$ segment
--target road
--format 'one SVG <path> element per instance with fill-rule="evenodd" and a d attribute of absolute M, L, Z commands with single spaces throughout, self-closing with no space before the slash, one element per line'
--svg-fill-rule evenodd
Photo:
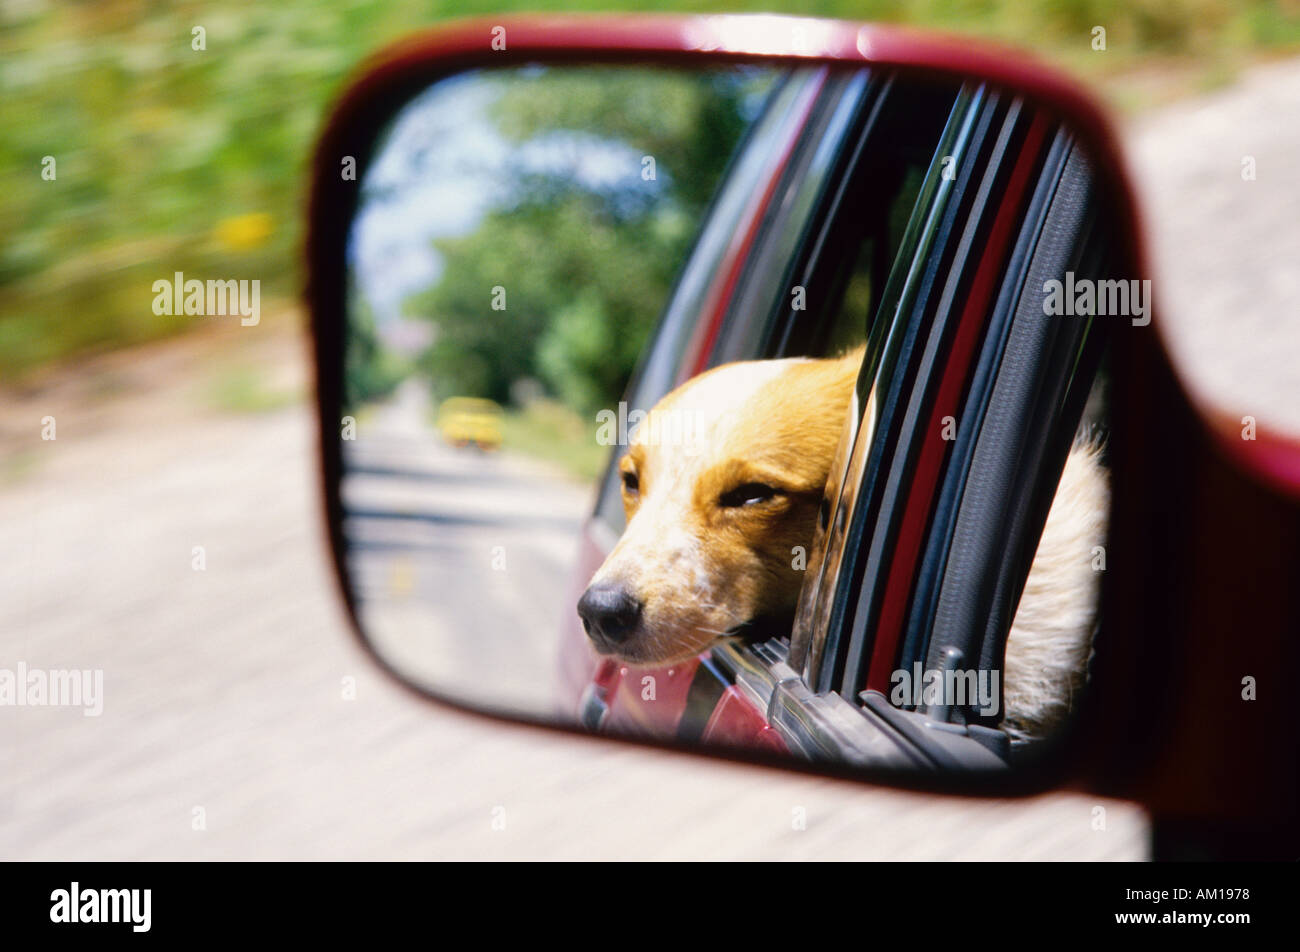
<path fill-rule="evenodd" d="M 318 515 L 311 418 L 303 402 L 258 415 L 230 415 L 189 408 L 186 386 L 207 359 L 200 350 L 159 378 L 154 357 L 122 356 L 109 375 L 130 396 L 96 404 L 94 428 L 79 425 L 99 374 L 7 405 L 8 434 L 25 418 L 34 436 L 47 412 L 59 421 L 56 441 L 32 445 L 41 457 L 0 491 L 0 597 L 1 667 L 102 669 L 105 707 L 98 718 L 70 708 L 0 707 L 0 859 L 468 858 L 939 858 L 1091 856 L 1133 860 L 1144 853 L 1141 812 L 1123 804 L 1107 803 L 1106 830 L 1096 831 L 1091 797 L 1051 797 L 1029 802 L 952 800 L 860 788 L 855 785 L 505 727 L 423 702 L 389 682 L 348 637 L 329 572 Z M 258 351 L 278 366 L 303 358 L 293 342 L 267 340 Z M 194 546 L 202 546 L 205 567 L 195 570 Z"/>
<path fill-rule="evenodd" d="M 43 388 L 7 397 L 0 414 L 0 667 L 97 668 L 104 672 L 104 711 L 96 718 L 68 708 L 0 707 L 0 858 L 7 859 L 614 859 L 1144 858 L 1145 817 L 1131 806 L 1071 794 L 1008 802 L 920 796 L 503 726 L 423 702 L 386 679 L 348 637 L 328 569 L 312 460 L 312 422 L 304 400 L 253 416 L 194 409 L 192 380 L 211 362 L 204 339 L 115 358 Z M 1253 72 L 1238 87 L 1145 118 L 1128 129 L 1137 172 L 1154 210 L 1162 280 L 1172 282 L 1188 307 L 1170 318 L 1220 393 L 1281 419 L 1295 408 L 1295 277 L 1299 143 L 1291 117 L 1300 114 L 1300 63 L 1284 63 Z M 303 384 L 306 351 L 264 322 L 255 348 L 261 361 Z M 1217 370 L 1212 341 L 1230 320 L 1233 373 Z M 1246 191 L 1238 169 L 1244 150 L 1258 161 L 1257 192 Z M 44 416 L 58 418 L 57 441 L 39 440 Z M 460 488 L 472 488 L 478 475 L 468 470 Z"/>
<path fill-rule="evenodd" d="M 1260 428 L 1300 437 L 1300 205 L 1300 60 L 1287 60 L 1253 68 L 1231 87 L 1169 106 L 1134 123 L 1128 144 L 1149 226 L 1155 268 L 1154 301 L 1188 381 L 1206 399 L 1238 416 L 1254 416 Z"/>
<path fill-rule="evenodd" d="M 394 666 L 425 686 L 485 706 L 549 717 L 556 709 L 560 624 L 573 614 L 568 592 L 581 524 L 593 505 L 593 488 L 566 477 L 563 472 L 514 454 L 449 447 L 432 429 L 428 389 L 413 379 L 357 426 L 355 440 L 344 441 L 346 476 L 343 491 L 351 568 L 365 630 Z"/>

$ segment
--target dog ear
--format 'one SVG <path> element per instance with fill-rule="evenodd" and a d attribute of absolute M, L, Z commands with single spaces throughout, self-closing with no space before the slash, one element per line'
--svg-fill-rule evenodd
<path fill-rule="evenodd" d="M 844 400 L 846 404 L 853 389 L 856 385 L 866 351 L 866 341 L 835 358 L 837 365 L 836 386 L 843 388 Z"/>
<path fill-rule="evenodd" d="M 866 347 L 865 343 L 839 356 L 817 361 L 812 364 L 801 382 L 802 388 L 806 388 L 804 396 L 810 406 L 822 408 L 847 408 L 857 383 Z M 838 413 L 829 413 L 826 422 L 832 423 L 838 436 L 842 419 Z"/>
<path fill-rule="evenodd" d="M 727 450 L 730 455 L 750 457 L 757 452 L 764 464 L 787 474 L 786 484 L 798 493 L 821 494 L 843 431 L 844 420 L 856 385 L 863 347 L 839 357 L 790 362 L 780 376 L 761 388 L 749 402 L 745 416 L 728 434 L 732 446 Z"/>

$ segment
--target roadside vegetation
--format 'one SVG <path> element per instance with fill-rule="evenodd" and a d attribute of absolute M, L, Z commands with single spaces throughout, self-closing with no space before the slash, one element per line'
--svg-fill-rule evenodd
<path fill-rule="evenodd" d="M 154 314 L 152 283 L 177 274 L 260 280 L 263 307 L 280 310 L 298 294 L 307 159 L 325 109 L 369 51 L 408 32 L 446 18 L 534 8 L 532 0 L 284 0 L 215 6 L 203 2 L 25 0 L 0 6 L 0 207 L 6 241 L 0 242 L 0 388 L 38 386 L 42 374 L 86 356 L 187 332 L 221 318 Z M 555 235 L 542 249 L 521 232 L 518 217 L 492 217 L 478 233 L 445 243 L 452 277 L 414 303 L 453 322 L 469 286 L 479 301 L 486 257 L 517 273 L 525 260 L 543 279 L 513 296 L 514 314 L 536 326 L 512 342 L 478 337 L 472 314 L 459 324 L 461 335 L 444 334 L 423 358 L 420 370 L 478 376 L 455 387 L 494 396 L 509 407 L 505 444 L 562 460 L 574 473 L 594 473 L 604 457 L 586 436 L 593 409 L 617 398 L 720 168 L 706 142 L 651 107 L 618 117 L 617 97 L 593 104 L 643 140 L 685 151 L 691 171 L 674 211 L 651 228 L 590 230 L 582 194 L 567 193 L 534 208 L 522 231 Z M 940 27 L 1010 42 L 1076 73 L 1121 109 L 1139 109 L 1155 101 L 1227 82 L 1245 62 L 1300 50 L 1300 0 L 767 0 L 764 10 Z M 238 369 L 217 368 L 205 393 L 213 404 L 237 410 L 275 408 L 289 398 Z M 411 368 L 369 361 L 353 373 L 360 396 L 381 393 Z M 736 0 L 661 0 L 654 9 L 692 12 L 741 12 L 749 5 Z M 552 10 L 637 10 L 629 0 L 557 0 Z M 523 404 L 507 398 L 511 379 L 526 375 L 543 389 Z M 603 264 L 618 257 L 652 263 L 634 281 Z M 525 137 L 530 116 L 505 117 Z M 554 108 L 561 112 L 569 90 L 555 90 Z M 1096 49 L 1097 27 L 1105 29 L 1105 51 Z M 565 289 L 594 288 L 598 293 L 565 295 Z"/>
<path fill-rule="evenodd" d="M 150 309 L 150 282 L 177 272 L 260 277 L 263 297 L 296 295 L 307 156 L 324 109 L 368 51 L 413 29 L 445 18 L 535 8 L 534 0 L 289 0 L 239 3 L 25 0 L 0 7 L 0 107 L 6 133 L 0 140 L 0 200 L 6 241 L 0 244 L 0 381 L 25 377 L 56 360 L 187 331 L 196 318 L 155 316 Z M 1118 103 L 1132 97 L 1124 76 L 1137 75 L 1133 89 L 1148 88 L 1141 74 L 1160 68 L 1186 74 L 1192 89 L 1226 80 L 1243 61 L 1300 45 L 1300 2 L 1284 0 L 765 0 L 763 10 L 941 26 L 1026 45 L 1096 84 Z M 657 0 L 654 10 L 741 11 L 748 5 L 736 0 Z M 558 10 L 638 9 L 630 0 L 560 0 L 545 5 Z M 1105 54 L 1090 50 L 1090 31 L 1099 24 L 1108 30 Z M 45 156 L 56 158 L 56 180 L 41 179 Z M 205 50 L 192 49 L 196 26 L 205 28 Z"/>

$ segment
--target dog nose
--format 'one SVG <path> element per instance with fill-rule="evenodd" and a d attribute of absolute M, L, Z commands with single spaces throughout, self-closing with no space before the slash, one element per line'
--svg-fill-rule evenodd
<path fill-rule="evenodd" d="M 599 646 L 616 646 L 626 641 L 636 627 L 641 615 L 642 605 L 622 584 L 614 582 L 604 582 L 589 586 L 579 600 L 577 608 L 588 636 Z"/>

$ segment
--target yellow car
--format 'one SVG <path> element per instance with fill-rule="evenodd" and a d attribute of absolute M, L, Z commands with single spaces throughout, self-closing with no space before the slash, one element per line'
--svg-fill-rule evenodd
<path fill-rule="evenodd" d="M 442 402 L 437 415 L 437 427 L 445 441 L 462 449 L 472 444 L 484 450 L 494 450 L 500 447 L 503 411 L 497 403 L 489 399 L 468 397 L 451 397 Z"/>

